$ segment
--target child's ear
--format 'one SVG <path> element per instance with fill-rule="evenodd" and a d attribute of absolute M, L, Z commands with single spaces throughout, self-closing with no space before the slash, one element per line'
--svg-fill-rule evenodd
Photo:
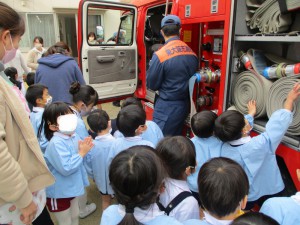
<path fill-rule="evenodd" d="M 247 195 L 242 199 L 241 204 L 241 208 L 242 210 L 246 208 L 247 200 L 248 200 L 248 196 Z"/>
<path fill-rule="evenodd" d="M 43 103 L 43 99 L 39 98 L 37 98 L 36 101 L 36 105 L 39 105 Z"/>
<path fill-rule="evenodd" d="M 49 127 L 50 130 L 54 132 L 59 130 L 58 126 L 48 123 Z"/>
<path fill-rule="evenodd" d="M 141 134 L 145 131 L 147 130 L 147 125 L 145 124 L 146 125 L 141 125 L 137 128 L 135 132 L 137 135 Z"/>
<path fill-rule="evenodd" d="M 188 166 L 185 171 L 186 176 L 189 176 L 190 175 L 194 172 L 195 168 L 195 167 Z"/>

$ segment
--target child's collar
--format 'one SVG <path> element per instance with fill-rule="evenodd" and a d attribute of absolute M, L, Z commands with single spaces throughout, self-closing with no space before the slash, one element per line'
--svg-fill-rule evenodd
<path fill-rule="evenodd" d="M 116 139 L 109 133 L 102 135 L 97 135 L 99 136 L 95 137 L 95 140 L 104 141 L 106 141 Z"/>
<path fill-rule="evenodd" d="M 208 212 L 204 211 L 204 220 L 208 222 L 209 224 L 218 225 L 228 225 L 233 221 L 231 220 L 220 220 L 210 215 Z"/>
<path fill-rule="evenodd" d="M 229 142 L 230 145 L 233 146 L 239 146 L 249 142 L 251 139 L 251 137 L 249 136 L 245 137 L 243 137 L 239 139 Z"/>
<path fill-rule="evenodd" d="M 70 136 L 68 135 L 63 134 L 59 132 L 54 132 L 53 136 L 54 134 L 54 136 L 58 136 L 64 139 L 69 139 L 74 137 L 75 135 L 75 133 Z"/>
<path fill-rule="evenodd" d="M 132 137 L 125 137 L 126 140 L 131 141 L 137 141 L 142 140 L 142 137 L 140 136 L 136 136 Z"/>
<path fill-rule="evenodd" d="M 40 107 L 33 107 L 32 111 L 35 112 L 43 112 L 44 110 L 44 108 Z"/>

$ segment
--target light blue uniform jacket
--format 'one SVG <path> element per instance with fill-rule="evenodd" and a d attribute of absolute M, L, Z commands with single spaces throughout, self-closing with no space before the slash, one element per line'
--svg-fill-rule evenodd
<path fill-rule="evenodd" d="M 133 136 L 135 137 L 130 137 L 124 138 L 126 137 L 121 138 L 117 138 L 114 142 L 109 151 L 109 154 L 107 158 L 107 171 L 109 171 L 109 167 L 113 158 L 119 153 L 129 148 L 130 147 L 141 145 L 144 145 L 149 146 L 154 148 L 154 146 L 151 142 L 144 140 L 143 140 L 141 136 Z M 108 194 L 114 194 L 114 193 L 110 185 L 109 184 L 105 184 L 108 188 Z M 109 177 L 108 176 L 106 180 L 109 181 Z M 107 177 L 109 174 L 110 173 L 107 173 Z"/>
<path fill-rule="evenodd" d="M 248 201 L 254 201 L 265 195 L 271 195 L 279 192 L 284 189 L 284 184 L 277 164 L 275 152 L 289 126 L 292 121 L 292 114 L 289 110 L 281 109 L 273 113 L 266 125 L 266 130 L 261 134 L 252 138 L 249 142 L 239 146 L 234 147 L 227 143 L 223 144 L 221 152 L 221 156 L 230 158 L 238 162 L 244 169 L 249 179 L 250 187 Z"/>
<path fill-rule="evenodd" d="M 208 138 L 204 138 L 194 137 L 190 140 L 194 143 L 196 151 L 196 158 L 197 162 L 196 171 L 187 178 L 187 181 L 190 189 L 194 192 L 198 192 L 198 183 L 197 185 L 198 176 L 200 169 L 204 163 L 208 161 L 209 159 L 217 157 L 220 157 L 221 153 L 221 149 L 223 142 L 220 141 L 220 140 L 213 136 L 212 136 Z"/>
<path fill-rule="evenodd" d="M 117 205 L 111 205 L 103 212 L 100 225 L 116 225 L 120 223 L 123 218 L 124 217 L 120 215 L 119 210 L 119 206 Z M 146 222 L 143 222 L 144 225 L 179 225 L 183 224 L 179 222 L 175 219 L 166 215 L 160 215 L 158 216 L 153 218 L 153 219 Z"/>
<path fill-rule="evenodd" d="M 146 122 L 147 128 L 147 130 L 146 131 L 142 133 L 141 137 L 145 140 L 151 142 L 155 147 L 159 141 L 164 138 L 164 136 L 161 130 L 157 124 L 155 122 L 147 120 Z M 119 138 L 124 136 L 121 132 L 117 130 L 114 134 L 114 137 Z"/>
<path fill-rule="evenodd" d="M 36 135 L 38 135 L 38 130 L 40 126 L 42 120 L 42 116 L 44 111 L 44 108 L 38 107 L 33 107 L 33 111 L 30 114 L 30 120 L 33 127 Z M 44 132 L 44 127 L 41 132 L 41 137 L 39 138 L 38 139 L 39 144 L 42 151 L 44 153 L 46 148 L 48 144 L 48 140 L 46 138 Z"/>
<path fill-rule="evenodd" d="M 87 129 L 83 120 L 80 114 L 76 111 L 75 110 L 75 114 L 78 118 L 78 121 L 77 126 L 75 132 L 77 133 L 81 140 L 82 140 L 87 137 L 89 136 Z"/>
<path fill-rule="evenodd" d="M 89 185 L 88 177 L 85 169 L 83 163 L 83 159 L 78 153 L 78 141 L 80 140 L 79 136 L 75 132 L 71 137 L 57 132 L 55 132 L 46 149 L 44 156 L 49 169 L 54 176 L 56 180 L 54 184 L 46 188 L 46 194 L 48 198 L 64 198 L 75 197 L 80 196 L 84 194 L 84 188 Z"/>
<path fill-rule="evenodd" d="M 212 216 L 208 213 L 205 210 L 204 212 L 204 216 L 203 220 L 199 220 L 193 219 L 184 221 L 183 224 L 186 225 L 228 225 L 232 223 L 232 220 L 220 220 Z"/>
<path fill-rule="evenodd" d="M 204 220 L 200 220 L 192 219 L 190 220 L 184 221 L 183 224 L 186 225 L 213 225 L 215 224 L 211 224 Z"/>
<path fill-rule="evenodd" d="M 300 224 L 300 203 L 298 203 L 290 197 L 274 197 L 276 198 L 271 198 L 266 201 L 265 201 L 260 210 L 260 212 L 265 214 L 271 217 L 277 221 L 280 225 L 296 225 Z"/>
<path fill-rule="evenodd" d="M 84 157 L 84 163 L 86 170 L 88 174 L 95 182 L 99 191 L 104 194 L 107 194 L 107 184 L 110 183 L 106 180 L 108 176 L 107 165 L 106 166 L 107 160 L 107 158 L 109 154 L 109 151 L 115 140 L 115 139 L 111 134 L 107 134 L 102 136 L 97 136 L 94 141 L 93 140 L 94 145 L 93 149 Z"/>

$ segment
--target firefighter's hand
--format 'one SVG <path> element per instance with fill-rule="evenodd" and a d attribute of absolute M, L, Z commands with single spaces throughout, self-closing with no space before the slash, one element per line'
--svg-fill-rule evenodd
<path fill-rule="evenodd" d="M 20 219 L 24 224 L 29 225 L 30 225 L 35 218 L 37 211 L 37 205 L 32 201 L 28 206 L 22 209 L 20 209 L 21 213 Z"/>
<path fill-rule="evenodd" d="M 256 112 L 256 101 L 254 100 L 250 100 L 247 105 L 248 110 L 248 114 L 250 114 L 253 118 L 255 116 Z"/>
<path fill-rule="evenodd" d="M 80 140 L 78 144 L 79 148 L 79 149 L 78 153 L 83 157 L 92 149 L 94 145 L 93 143 L 93 139 L 89 136 L 88 138 L 87 136 L 84 140 Z"/>
<path fill-rule="evenodd" d="M 300 96 L 300 83 L 296 83 L 293 88 L 288 94 L 287 98 L 284 105 L 284 108 L 290 111 L 292 111 L 293 107 L 293 104 L 296 99 Z"/>

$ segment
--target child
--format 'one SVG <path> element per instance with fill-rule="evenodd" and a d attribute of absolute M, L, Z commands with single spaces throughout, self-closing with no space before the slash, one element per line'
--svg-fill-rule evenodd
<path fill-rule="evenodd" d="M 143 139 L 151 142 L 155 147 L 159 141 L 164 137 L 162 132 L 161 130 L 155 122 L 148 120 L 146 120 L 146 128 L 142 133 L 141 135 Z M 121 108 L 123 108 L 129 105 L 136 105 L 143 109 L 143 106 L 140 100 L 134 97 L 129 97 L 123 101 Z M 117 131 L 113 134 L 116 138 L 121 137 L 123 137 L 123 134 L 121 132 Z"/>
<path fill-rule="evenodd" d="M 173 218 L 167 216 L 162 212 L 159 209 L 155 202 L 160 190 L 164 177 L 164 171 L 163 166 L 153 149 L 147 146 L 134 146 L 118 154 L 112 161 L 109 171 L 109 177 L 119 205 L 112 205 L 103 212 L 101 220 L 101 225 L 122 225 L 129 224 L 136 225 L 140 224 L 155 225 L 157 224 L 162 225 L 179 225 L 180 223 Z"/>
<path fill-rule="evenodd" d="M 30 86 L 34 84 L 34 80 L 35 74 L 34 72 L 29 72 L 26 77 L 25 82 L 26 82 L 28 86 Z"/>
<path fill-rule="evenodd" d="M 175 136 L 173 137 L 167 137 L 162 140 L 158 145 L 156 149 L 158 154 L 162 161 L 165 166 L 168 176 L 165 180 L 165 191 L 160 194 L 158 204 L 161 210 L 164 211 L 168 215 L 176 219 L 181 222 L 190 219 L 199 219 L 199 208 L 197 200 L 193 196 L 189 189 L 187 182 L 187 177 L 192 174 L 195 170 L 196 164 L 196 154 L 194 144 L 188 138 L 181 136 Z"/>
<path fill-rule="evenodd" d="M 249 131 L 251 130 L 251 126 L 241 113 L 234 111 L 228 111 L 224 112 L 216 119 L 215 126 L 215 135 L 224 142 L 221 152 L 222 156 L 230 158 L 238 162 L 244 169 L 248 177 L 250 184 L 250 189 L 248 198 L 249 202 L 246 209 L 251 209 L 256 202 L 260 207 L 267 196 L 278 194 L 280 192 L 284 189 L 284 185 L 276 160 L 275 152 L 289 126 L 292 121 L 293 117 L 292 111 L 294 102 L 300 94 L 300 85 L 298 82 L 289 93 L 285 102 L 283 109 L 278 110 L 272 114 L 266 126 L 266 130 L 261 134 L 252 138 L 249 135 Z"/>
<path fill-rule="evenodd" d="M 146 120 L 146 116 L 145 111 L 136 105 L 129 105 L 129 106 L 122 108 L 118 114 L 116 123 L 120 131 L 125 137 L 115 139 L 116 140 L 110 148 L 106 166 L 108 168 L 113 158 L 120 152 L 130 147 L 140 145 L 146 145 L 151 147 L 155 146 L 150 142 L 145 140 L 139 135 L 146 129 L 145 124 Z M 108 188 L 108 194 L 113 194 L 110 184 L 105 184 Z M 108 176 L 105 182 L 109 182 Z"/>
<path fill-rule="evenodd" d="M 21 82 L 17 80 L 18 78 L 18 73 L 16 68 L 14 67 L 7 67 L 4 71 L 4 72 L 11 82 L 19 88 L 19 90 L 22 90 L 22 82 Z"/>
<path fill-rule="evenodd" d="M 107 194 L 107 189 L 105 180 L 108 175 L 106 164 L 106 160 L 108 155 L 109 150 L 115 139 L 110 133 L 111 127 L 111 122 L 107 113 L 103 110 L 94 110 L 87 118 L 87 122 L 93 132 L 97 133 L 97 136 L 93 142 L 94 143 L 94 147 L 86 156 L 84 161 L 86 170 L 90 176 L 95 182 L 99 191 L 102 195 L 102 210 L 105 210 L 111 203 L 111 196 Z"/>
<path fill-rule="evenodd" d="M 73 103 L 74 103 L 71 107 L 71 108 L 77 116 L 78 118 L 78 125 L 76 129 L 76 132 L 82 140 L 83 139 L 89 136 L 87 129 L 82 118 L 83 117 L 88 115 L 91 111 L 94 106 L 97 105 L 98 99 L 98 94 L 94 89 L 94 88 L 88 85 L 82 85 L 81 86 L 79 82 L 73 82 L 69 90 L 70 94 L 72 94 L 73 98 Z"/>
<path fill-rule="evenodd" d="M 290 197 L 279 197 L 271 198 L 266 201 L 265 201 L 260 210 L 260 212 L 269 216 L 276 220 L 280 225 L 300 224 L 300 192 L 297 192 L 296 194 Z M 299 182 L 300 180 L 300 169 L 297 169 L 297 175 Z"/>
<path fill-rule="evenodd" d="M 197 180 L 200 169 L 205 162 L 212 158 L 216 157 L 220 157 L 221 152 L 221 148 L 223 143 L 213 135 L 214 124 L 217 116 L 214 112 L 210 111 L 201 111 L 193 116 L 191 120 L 191 124 L 192 130 L 195 136 L 190 140 L 194 143 L 196 151 L 196 158 L 197 164 L 195 172 L 188 176 L 187 180 L 189 187 L 192 192 L 194 197 L 199 201 L 198 188 Z"/>
<path fill-rule="evenodd" d="M 268 216 L 263 214 L 264 213 L 252 212 L 248 212 L 236 218 L 231 224 L 232 225 L 280 225 L 275 220 Z M 296 224 L 294 223 L 290 223 L 289 225 Z"/>
<path fill-rule="evenodd" d="M 245 208 L 249 189 L 249 182 L 246 174 L 240 165 L 231 159 L 221 157 L 217 158 L 214 158 L 203 164 L 202 168 L 200 170 L 198 178 L 199 196 L 204 209 L 204 220 L 189 220 L 183 223 L 186 225 L 209 225 L 230 224 L 232 220 L 241 214 L 241 210 Z"/>
<path fill-rule="evenodd" d="M 44 155 L 49 169 L 55 177 L 55 183 L 46 189 L 47 199 L 47 206 L 49 211 L 53 213 L 57 220 L 59 225 L 79 225 L 79 216 L 78 196 L 84 195 L 85 186 L 89 186 L 89 183 L 86 171 L 83 165 L 83 158 L 93 146 L 92 140 L 89 136 L 82 141 L 75 132 L 77 124 L 77 118 L 70 109 L 67 104 L 60 102 L 55 102 L 46 107 L 44 112 L 41 126 L 44 126 L 45 135 L 49 142 Z"/>
<path fill-rule="evenodd" d="M 44 153 L 46 148 L 48 144 L 48 141 L 44 135 L 43 127 L 41 127 L 41 129 L 40 136 L 38 136 L 38 131 L 41 124 L 43 112 L 46 105 L 51 103 L 52 102 L 52 98 L 49 94 L 48 89 L 47 87 L 41 84 L 35 84 L 27 88 L 26 97 L 27 102 L 33 106 L 32 112 L 30 114 L 30 120 L 35 132 L 35 133 L 38 137 L 38 139 L 40 147 L 43 153 Z"/>
<path fill-rule="evenodd" d="M 71 107 L 74 113 L 78 118 L 78 122 L 76 130 L 76 132 L 82 140 L 90 135 L 89 134 L 87 130 L 87 129 L 83 120 L 82 117 L 87 116 L 91 111 L 93 107 L 97 104 L 98 100 L 98 94 L 94 89 L 94 88 L 88 85 L 82 85 L 81 86 L 79 82 L 73 82 L 70 87 L 69 92 L 73 97 L 73 104 Z M 79 198 L 79 204 L 80 212 L 79 216 L 80 218 L 84 218 L 88 216 L 96 210 L 96 204 L 94 203 L 87 204 L 87 193 L 85 192 L 83 196 Z"/>

